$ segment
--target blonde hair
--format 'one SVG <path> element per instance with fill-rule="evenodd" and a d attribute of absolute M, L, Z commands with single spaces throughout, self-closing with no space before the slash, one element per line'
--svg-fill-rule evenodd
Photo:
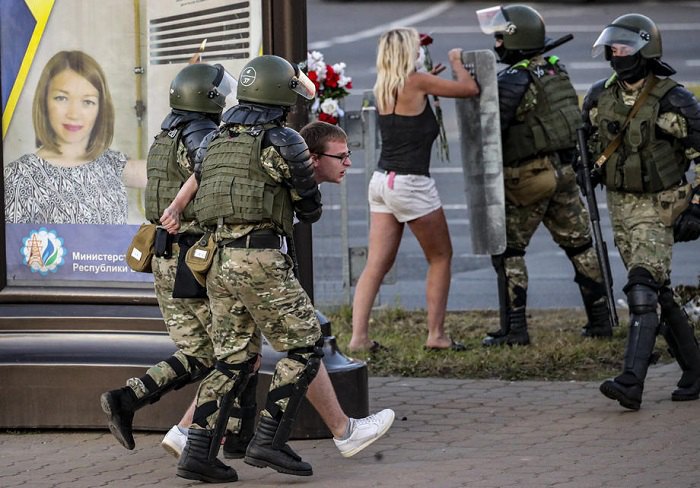
<path fill-rule="evenodd" d="M 377 105 L 380 111 L 386 112 L 391 106 L 395 105 L 398 94 L 402 90 L 409 75 L 415 71 L 415 63 L 420 43 L 419 35 L 416 29 L 403 27 L 389 30 L 382 34 L 379 39 L 376 67 L 377 71 L 377 80 L 374 86 L 374 93 Z"/>

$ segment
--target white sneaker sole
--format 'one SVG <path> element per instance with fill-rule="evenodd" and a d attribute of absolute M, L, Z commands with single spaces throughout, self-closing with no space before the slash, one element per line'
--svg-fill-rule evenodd
<path fill-rule="evenodd" d="M 180 457 L 182 452 L 179 445 L 176 444 L 166 437 L 161 443 L 161 445 L 166 452 L 171 455 L 177 459 L 181 458 Z"/>
<path fill-rule="evenodd" d="M 348 451 L 343 452 L 343 451 L 340 452 L 342 456 L 347 458 L 353 456 L 369 446 L 384 435 L 389 429 L 392 426 L 395 419 L 395 413 L 392 411 L 391 421 L 387 423 L 381 431 L 374 437 L 366 441 L 362 444 Z"/>

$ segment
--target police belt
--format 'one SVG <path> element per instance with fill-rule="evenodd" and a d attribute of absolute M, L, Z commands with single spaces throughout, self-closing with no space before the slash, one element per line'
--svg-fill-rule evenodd
<path fill-rule="evenodd" d="M 239 248 L 264 249 L 280 249 L 282 246 L 282 237 L 271 230 L 255 230 L 242 237 L 235 239 L 226 239 L 218 243 L 218 247 Z"/>
<path fill-rule="evenodd" d="M 172 244 L 184 244 L 189 247 L 193 245 L 202 237 L 203 233 L 179 233 L 172 236 Z"/>

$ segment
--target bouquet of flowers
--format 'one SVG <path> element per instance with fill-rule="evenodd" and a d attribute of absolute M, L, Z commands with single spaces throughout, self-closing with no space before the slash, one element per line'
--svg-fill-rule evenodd
<path fill-rule="evenodd" d="M 306 63 L 301 63 L 300 69 L 307 69 L 307 75 L 316 87 L 316 96 L 310 108 L 311 112 L 322 121 L 337 125 L 344 112 L 338 103 L 349 94 L 348 90 L 352 88 L 352 78 L 345 75 L 346 64 L 342 62 L 334 64 L 327 64 L 324 60 L 324 55 L 318 51 L 313 51 L 308 54 Z"/>
<path fill-rule="evenodd" d="M 439 125 L 439 135 L 438 156 L 441 160 L 449 162 L 449 147 L 444 126 L 442 110 L 441 110 L 439 98 L 437 96 L 433 96 L 434 106 L 436 118 Z M 432 73 L 434 66 L 428 47 L 434 41 L 430 35 L 420 33 L 420 48 L 423 52 L 424 66 L 424 70 L 429 73 Z"/>

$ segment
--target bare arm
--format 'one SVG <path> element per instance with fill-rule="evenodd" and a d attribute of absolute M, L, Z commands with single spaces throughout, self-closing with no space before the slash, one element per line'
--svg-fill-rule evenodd
<path fill-rule="evenodd" d="M 192 201 L 196 194 L 199 186 L 194 175 L 191 175 L 183 185 L 174 199 L 168 207 L 164 211 L 160 219 L 160 223 L 169 233 L 174 234 L 179 230 L 180 224 L 180 214 L 191 200 Z"/>
<path fill-rule="evenodd" d="M 127 187 L 136 188 L 146 188 L 147 178 L 146 161 L 142 159 L 138 160 L 132 159 L 128 159 L 122 175 L 122 180 Z"/>
<path fill-rule="evenodd" d="M 461 58 L 462 49 L 456 48 L 449 51 L 448 56 L 449 62 L 457 80 L 443 79 L 428 73 L 415 73 L 411 75 L 411 80 L 417 89 L 429 95 L 434 95 L 442 97 L 461 98 L 476 96 L 479 94 L 479 87 L 469 72 L 462 63 Z"/>

